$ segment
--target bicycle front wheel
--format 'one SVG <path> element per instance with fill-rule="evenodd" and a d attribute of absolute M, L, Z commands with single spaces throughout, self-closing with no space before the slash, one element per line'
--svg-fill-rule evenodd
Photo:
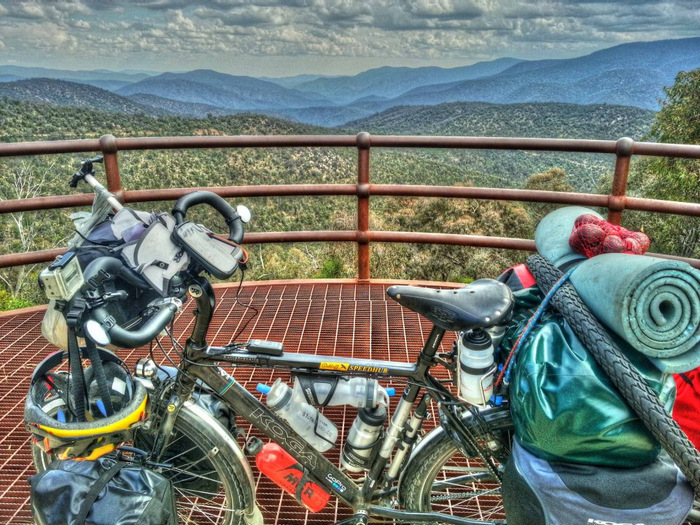
<path fill-rule="evenodd" d="M 404 475 L 401 492 L 406 510 L 422 512 L 435 512 L 493 523 L 507 523 L 502 500 L 501 485 L 484 461 L 479 457 L 465 454 L 447 434 L 443 434 L 436 442 L 421 450 L 408 466 Z M 511 451 L 512 423 L 508 409 L 496 408 L 481 413 L 478 417 L 469 415 L 464 421 L 498 470 L 505 463 Z"/>
<path fill-rule="evenodd" d="M 238 525 L 243 523 L 243 510 L 251 503 L 245 500 L 250 481 L 241 461 L 227 444 L 225 439 L 233 439 L 226 430 L 196 405 L 184 405 L 175 422 L 173 435 L 161 459 L 163 466 L 155 469 L 171 480 L 175 492 L 178 517 L 178 523 L 217 525 Z M 53 458 L 33 445 L 33 461 L 38 472 L 44 470 Z M 134 446 L 148 452 L 154 438 L 145 431 L 140 429 L 134 439 Z"/>

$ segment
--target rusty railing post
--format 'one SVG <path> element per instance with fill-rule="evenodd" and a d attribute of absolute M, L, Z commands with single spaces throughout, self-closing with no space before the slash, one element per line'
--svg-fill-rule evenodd
<path fill-rule="evenodd" d="M 125 203 L 122 191 L 117 154 L 117 149 L 116 138 L 110 134 L 100 136 L 100 144 L 103 157 L 107 183 L 107 188 L 121 203 Z"/>
<path fill-rule="evenodd" d="M 616 160 L 611 194 L 608 200 L 608 216 L 607 220 L 613 224 L 620 225 L 622 217 L 622 212 L 625 208 L 626 193 L 630 162 L 634 145 L 634 140 L 627 137 L 623 137 L 617 141 L 616 148 Z"/>
<path fill-rule="evenodd" d="M 370 164 L 370 149 L 371 137 L 369 133 L 365 132 L 360 132 L 356 137 L 358 152 L 357 217 L 358 282 L 369 281 L 370 274 L 369 229 Z"/>

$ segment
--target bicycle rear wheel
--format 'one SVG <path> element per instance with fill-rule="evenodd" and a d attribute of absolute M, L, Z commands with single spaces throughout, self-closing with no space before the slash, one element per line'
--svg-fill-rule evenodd
<path fill-rule="evenodd" d="M 493 523 L 506 523 L 506 518 L 502 500 L 501 485 L 481 458 L 464 454 L 458 445 L 444 432 L 437 441 L 422 449 L 408 466 L 403 478 L 401 492 L 404 505 L 407 510 L 422 512 L 436 512 Z M 500 471 L 510 453 L 512 434 L 512 422 L 507 408 L 495 408 L 480 413 L 477 417 L 470 414 L 463 420 Z"/>
<path fill-rule="evenodd" d="M 225 439 L 232 439 L 216 421 L 202 414 L 203 409 L 195 405 L 184 405 L 175 422 L 174 433 L 161 461 L 168 466 L 156 469 L 172 481 L 177 501 L 178 523 L 217 525 L 238 525 L 244 523 L 242 509 L 247 508 L 245 488 L 249 481 L 240 461 L 232 452 L 231 447 L 226 444 Z M 37 471 L 43 471 L 54 458 L 33 445 L 32 450 L 33 460 Z M 135 445 L 145 450 L 154 439 L 142 429 L 135 437 Z"/>

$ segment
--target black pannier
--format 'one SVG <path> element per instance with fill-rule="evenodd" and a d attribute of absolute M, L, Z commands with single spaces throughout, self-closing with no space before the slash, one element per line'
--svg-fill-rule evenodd
<path fill-rule="evenodd" d="M 83 525 L 88 523 L 92 525 L 177 525 L 177 519 L 173 489 L 170 481 L 158 473 L 148 469 L 116 460 L 111 454 L 92 461 L 66 460 L 52 462 L 46 470 L 29 478 L 31 492 L 32 512 L 37 525 Z"/>

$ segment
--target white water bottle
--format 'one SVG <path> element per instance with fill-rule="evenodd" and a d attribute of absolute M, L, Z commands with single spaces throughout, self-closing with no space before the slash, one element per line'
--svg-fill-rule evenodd
<path fill-rule="evenodd" d="M 364 377 L 334 376 L 327 376 L 316 374 L 298 374 L 295 378 L 294 391 L 296 396 L 302 396 L 308 404 L 316 406 L 326 406 L 349 405 L 359 408 L 373 408 L 381 405 L 388 406 L 388 397 L 394 395 L 394 388 L 386 389 L 379 385 L 377 380 Z"/>
<path fill-rule="evenodd" d="M 318 451 L 324 452 L 333 447 L 337 439 L 338 433 L 336 425 L 322 414 L 314 407 L 305 402 L 304 397 L 290 388 L 287 384 L 278 379 L 271 387 L 258 383 L 257 390 L 267 395 L 266 404 L 283 419 L 302 437 Z"/>
<path fill-rule="evenodd" d="M 361 408 L 348 433 L 341 455 L 341 463 L 343 468 L 351 472 L 360 472 L 369 467 L 373 451 L 380 439 L 383 426 L 387 418 L 387 410 L 385 406 L 380 405 L 375 408 Z"/>
<path fill-rule="evenodd" d="M 493 391 L 493 378 L 496 367 L 494 360 L 494 349 L 490 335 L 485 330 L 477 329 L 461 333 L 458 342 L 459 368 L 458 380 L 459 398 L 471 404 L 484 407 L 490 399 Z"/>

